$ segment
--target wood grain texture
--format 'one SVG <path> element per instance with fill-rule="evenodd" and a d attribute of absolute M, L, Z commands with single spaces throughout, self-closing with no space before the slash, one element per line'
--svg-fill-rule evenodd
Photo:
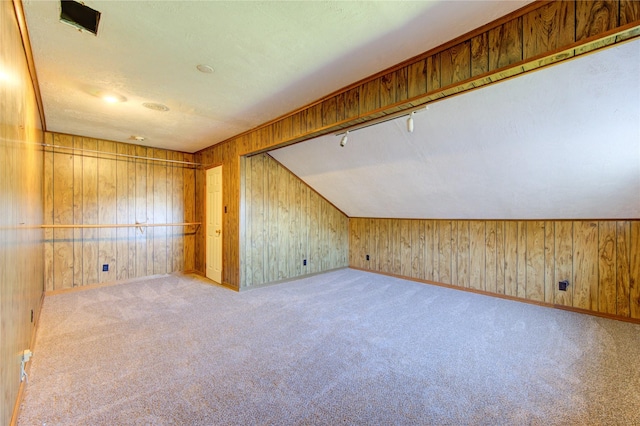
<path fill-rule="evenodd" d="M 45 200 L 51 200 L 53 224 L 74 225 L 152 223 L 183 222 L 185 218 L 192 219 L 195 200 L 191 189 L 195 184 L 195 175 L 192 166 L 121 157 L 112 154 L 122 154 L 182 161 L 182 153 L 75 136 L 46 133 L 56 145 L 102 151 L 102 154 L 75 152 L 57 152 L 45 154 L 45 164 L 51 163 L 50 172 L 45 175 Z M 82 286 L 156 274 L 184 270 L 187 263 L 193 266 L 193 238 L 187 239 L 186 235 L 192 232 L 192 227 L 152 228 L 103 228 L 54 229 L 51 239 L 53 268 L 44 271 L 51 290 Z M 101 270 L 104 264 L 109 266 L 108 271 Z"/>
<path fill-rule="evenodd" d="M 271 157 L 265 154 L 244 158 L 244 197 L 246 228 L 242 265 L 247 269 L 239 276 L 248 277 L 243 281 L 242 290 L 300 276 L 346 266 L 364 253 L 369 242 L 359 234 L 360 222 L 355 221 L 350 224 L 347 218 L 333 206 L 308 187 Z M 356 249 L 349 251 L 349 243 Z M 338 237 L 349 234 L 348 238 Z M 306 258 L 307 265 L 302 264 Z"/>
<path fill-rule="evenodd" d="M 525 284 L 526 288 L 526 298 L 532 300 L 541 301 L 545 301 L 545 269 L 544 265 L 545 257 L 545 224 L 541 221 L 528 221 L 525 228 L 526 236 L 526 280 Z"/>
<path fill-rule="evenodd" d="M 437 281 L 449 284 L 454 284 L 452 277 L 452 271 L 455 267 L 456 263 L 453 263 L 453 252 L 451 244 L 452 242 L 452 223 L 449 221 L 439 221 L 437 226 L 438 230 L 438 261 L 437 266 L 438 268 Z"/>
<path fill-rule="evenodd" d="M 385 75 L 380 78 L 379 91 L 379 105 L 390 105 L 396 102 L 397 78 L 396 73 L 392 72 Z"/>
<path fill-rule="evenodd" d="M 598 293 L 598 311 L 611 314 L 616 314 L 616 299 L 617 301 L 616 287 L 616 223 L 612 221 L 601 221 L 598 225 L 598 235 L 599 269 L 598 274 L 599 278 Z"/>
<path fill-rule="evenodd" d="M 405 101 L 408 97 L 408 88 L 409 82 L 408 71 L 408 67 L 404 67 L 394 72 L 395 84 L 395 103 Z"/>
<path fill-rule="evenodd" d="M 426 60 L 426 68 L 427 88 L 427 92 L 431 92 L 437 90 L 443 86 L 442 80 L 441 63 L 441 54 L 437 53 L 428 57 Z"/>
<path fill-rule="evenodd" d="M 536 221 L 500 221 L 373 219 L 350 219 L 350 232 L 367 236 L 380 262 L 349 263 L 353 267 L 484 291 L 490 294 L 501 294 L 551 305 L 561 305 L 624 318 L 640 315 L 640 291 L 637 286 L 640 273 L 640 221 Z M 559 291 L 557 282 L 569 280 L 568 291 Z M 349 251 L 359 250 L 354 241 Z M 358 260 L 360 256 L 350 256 L 351 262 Z"/>
<path fill-rule="evenodd" d="M 620 0 L 620 10 L 619 25 L 622 26 L 629 24 L 636 21 L 640 20 L 640 1 L 634 0 Z"/>
<path fill-rule="evenodd" d="M 631 234 L 630 222 L 626 221 L 618 221 L 616 224 L 616 312 L 618 316 L 630 317 L 630 270 Z"/>
<path fill-rule="evenodd" d="M 27 348 L 33 349 L 35 328 L 39 313 L 43 290 L 44 252 L 53 257 L 52 232 L 43 233 L 39 226 L 43 224 L 43 214 L 47 214 L 46 222 L 53 223 L 53 204 L 46 207 L 42 192 L 44 171 L 42 143 L 44 139 L 35 88 L 32 82 L 13 2 L 0 2 L 1 67 L 12 76 L 10 83 L 0 82 L 0 192 L 2 198 L 0 208 L 0 425 L 10 425 L 14 406 L 18 400 L 20 384 L 20 354 Z M 52 158 L 47 167 L 47 172 L 52 173 Z M 35 318 L 31 322 L 31 312 Z"/>
<path fill-rule="evenodd" d="M 523 18 L 523 39 L 524 47 L 523 58 L 527 59 L 561 47 L 573 43 L 575 38 L 575 31 L 573 23 L 575 20 L 575 2 L 558 1 L 552 2 L 527 14 Z"/>
<path fill-rule="evenodd" d="M 333 124 L 338 121 L 338 115 L 337 98 L 333 97 L 326 100 L 322 103 L 322 120 L 323 126 L 328 126 Z M 288 139 L 280 137 L 281 142 Z"/>
<path fill-rule="evenodd" d="M 441 62 L 441 79 L 440 81 L 442 86 L 448 86 L 455 83 L 463 81 L 471 77 L 471 42 L 467 41 L 452 47 L 444 51 L 440 54 Z"/>
<path fill-rule="evenodd" d="M 380 106 L 380 96 L 381 78 L 379 78 L 365 83 L 360 87 L 359 106 L 359 111 L 360 115 L 364 115 L 369 113 L 379 108 Z"/>
<path fill-rule="evenodd" d="M 497 256 L 496 233 L 497 221 L 487 221 L 485 227 L 486 237 L 483 243 L 485 247 L 485 290 L 492 293 L 498 293 L 497 288 Z"/>
<path fill-rule="evenodd" d="M 408 85 L 407 89 L 408 91 L 408 97 L 411 98 L 421 95 L 425 94 L 427 91 L 427 75 L 426 60 L 421 60 L 412 64 L 407 67 Z"/>
<path fill-rule="evenodd" d="M 471 76 L 477 76 L 489 72 L 489 50 L 488 33 L 486 32 L 471 39 Z"/>
<path fill-rule="evenodd" d="M 557 285 L 554 287 L 555 291 L 554 303 L 567 306 L 573 306 L 573 295 L 574 283 L 571 281 L 573 277 L 573 222 L 567 221 L 558 221 L 554 223 L 555 231 L 555 283 L 566 280 L 571 283 L 566 291 L 559 291 Z"/>
<path fill-rule="evenodd" d="M 70 183 L 73 179 L 73 156 L 66 153 L 53 153 L 53 197 L 53 224 L 59 224 L 72 223 L 74 214 L 73 209 L 73 189 Z M 53 276 L 54 288 L 56 284 L 61 288 L 73 288 L 73 268 L 74 264 L 73 257 L 73 229 L 54 229 L 53 236 Z M 73 147 L 73 141 L 68 135 L 54 135 L 53 140 L 54 144 L 67 147 Z"/>
<path fill-rule="evenodd" d="M 630 279 L 629 285 L 630 305 L 630 317 L 636 319 L 640 318 L 640 221 L 633 221 L 630 225 L 630 271 L 629 275 Z"/>
<path fill-rule="evenodd" d="M 545 235 L 544 236 L 544 301 L 550 304 L 554 304 L 555 292 L 555 229 L 553 221 L 545 221 L 544 226 Z"/>
<path fill-rule="evenodd" d="M 574 222 L 574 241 L 573 248 L 574 270 L 573 283 L 574 287 L 573 302 L 574 307 L 596 311 L 598 310 L 598 294 L 597 290 L 598 278 L 598 226 L 597 222 L 583 221 L 578 222 Z"/>
<path fill-rule="evenodd" d="M 526 228 L 526 222 L 522 221 L 517 221 L 517 237 L 516 260 L 517 288 L 516 293 L 517 297 L 525 299 L 527 297 L 526 256 L 526 248 L 527 250 L 526 241 L 527 237 Z"/>
<path fill-rule="evenodd" d="M 504 295 L 517 296 L 518 283 L 517 279 L 518 254 L 518 226 L 517 222 L 511 221 L 507 221 L 505 224 L 505 287 Z"/>
<path fill-rule="evenodd" d="M 457 280 L 452 283 L 457 284 L 461 286 L 461 287 L 470 288 L 471 284 L 470 257 L 471 259 L 470 234 L 469 230 L 470 226 L 469 221 L 457 221 L 457 267 Z"/>
<path fill-rule="evenodd" d="M 470 280 L 469 284 L 471 288 L 479 290 L 486 290 L 486 268 L 487 264 L 486 253 L 487 242 L 486 229 L 486 225 L 485 221 L 471 221 L 469 225 L 470 249 Z"/>
<path fill-rule="evenodd" d="M 414 278 L 424 279 L 426 278 L 425 273 L 425 240 L 426 236 L 424 228 L 425 225 L 425 221 L 415 220 L 411 220 L 411 240 L 410 244 L 411 256 L 411 269 L 410 276 Z"/>
<path fill-rule="evenodd" d="M 576 0 L 576 27 L 575 32 L 577 41 L 594 36 L 614 28 L 618 25 L 619 2 L 616 0 Z"/>
<path fill-rule="evenodd" d="M 522 18 L 518 18 L 489 31 L 489 69 L 493 71 L 507 66 L 516 62 L 521 61 L 523 57 L 522 30 Z"/>
<path fill-rule="evenodd" d="M 405 219 L 399 221 L 399 227 L 400 245 L 399 249 L 400 259 L 400 274 L 404 276 L 412 276 L 412 262 L 411 251 L 412 247 L 411 236 L 411 221 Z"/>

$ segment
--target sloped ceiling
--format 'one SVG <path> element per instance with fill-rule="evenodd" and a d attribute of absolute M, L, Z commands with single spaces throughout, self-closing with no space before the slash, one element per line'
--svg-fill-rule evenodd
<path fill-rule="evenodd" d="M 128 141 L 132 135 L 144 137 L 144 145 L 192 152 L 205 148 L 303 106 L 345 86 L 428 50 L 521 7 L 532 0 L 502 1 L 312 1 L 119 1 L 85 0 L 84 4 L 102 13 L 97 37 L 59 22 L 60 1 L 23 0 L 23 3 L 42 95 L 48 130 L 117 141 Z M 98 91 L 113 91 L 128 101 L 110 106 L 92 94 Z M 168 112 L 160 112 L 143 108 L 142 103 L 161 103 L 170 108 Z M 214 73 L 202 74 L 196 68 L 200 63 L 212 67 Z"/>
<path fill-rule="evenodd" d="M 340 137 L 328 135 L 274 151 L 270 154 L 350 217 L 497 219 L 551 219 L 640 218 L 640 41 L 636 40 L 433 104 L 428 109 L 415 115 L 415 132 L 407 133 L 406 117 L 351 132 L 346 147 L 340 147 Z"/>

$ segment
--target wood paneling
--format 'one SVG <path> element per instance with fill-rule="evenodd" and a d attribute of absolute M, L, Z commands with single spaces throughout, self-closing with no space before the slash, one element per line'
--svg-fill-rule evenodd
<path fill-rule="evenodd" d="M 350 260 L 364 267 L 363 259 L 369 245 L 368 236 L 361 233 L 359 228 L 348 229 L 348 218 L 268 155 L 261 154 L 243 159 L 244 179 L 244 218 L 245 240 L 242 244 L 243 250 L 242 254 L 244 270 L 241 276 L 245 277 L 241 288 L 245 289 L 300 276 L 347 266 Z M 349 239 L 354 249 L 349 252 Z"/>
<path fill-rule="evenodd" d="M 489 39 L 489 66 L 490 70 L 496 70 L 522 60 L 523 55 L 522 30 L 522 17 L 508 22 L 489 31 L 488 37 Z"/>
<path fill-rule="evenodd" d="M 441 85 L 446 86 L 469 79 L 471 76 L 471 44 L 469 40 L 452 47 L 444 51 L 440 54 L 441 66 Z"/>
<path fill-rule="evenodd" d="M 471 75 L 474 77 L 485 73 L 489 71 L 489 50 L 488 33 L 485 32 L 471 39 Z"/>
<path fill-rule="evenodd" d="M 47 215 L 44 225 L 163 223 L 193 221 L 195 198 L 193 192 L 195 176 L 193 166 L 113 155 L 109 153 L 183 161 L 183 154 L 175 152 L 107 141 L 46 132 L 47 139 L 54 145 L 102 151 L 98 154 L 57 148 L 46 152 L 44 182 Z M 45 241 L 45 253 L 51 254 L 46 259 L 45 280 L 48 291 L 145 276 L 192 269 L 194 252 L 193 227 L 115 228 L 54 229 L 47 232 L 52 237 Z M 108 271 L 103 271 L 103 265 L 108 265 Z"/>
<path fill-rule="evenodd" d="M 575 34 L 573 23 L 575 20 L 575 2 L 560 1 L 556 1 L 531 12 L 523 17 L 524 57 L 526 59 L 554 50 L 574 42 Z"/>
<path fill-rule="evenodd" d="M 364 121 L 462 92 L 559 62 L 580 54 L 639 35 L 637 29 L 627 27 L 615 35 L 609 31 L 622 26 L 640 22 L 640 8 L 635 0 L 589 2 L 535 2 L 530 5 L 412 59 L 380 72 L 262 126 L 196 153 L 193 159 L 205 165 L 220 164 L 225 165 L 223 178 L 224 196 L 229 211 L 224 215 L 223 246 L 223 282 L 234 288 L 240 288 L 241 243 L 253 229 L 240 227 L 241 221 L 252 217 L 247 213 L 241 217 L 241 188 L 240 155 L 255 154 L 312 137 L 330 133 Z M 522 282 L 527 274 L 527 259 L 518 250 L 518 240 L 509 238 L 518 236 L 518 226 L 496 221 L 496 266 L 495 277 L 496 293 L 512 295 L 518 294 L 518 278 Z M 451 222 L 449 242 L 442 241 L 438 224 L 434 221 L 431 236 L 425 239 L 425 276 L 438 281 L 441 273 L 447 281 L 458 282 L 458 273 L 465 281 L 468 270 L 458 268 L 460 257 L 465 264 L 464 235 L 462 241 L 463 253 L 458 251 L 458 222 Z M 545 223 L 544 250 L 545 301 L 555 300 L 557 295 L 551 293 L 547 278 L 564 267 L 555 263 L 557 240 L 546 238 L 550 228 Z M 185 249 L 195 248 L 193 269 L 204 272 L 204 234 L 199 230 L 195 235 L 185 235 Z M 395 239 L 385 221 L 372 221 L 378 230 L 368 241 L 375 248 L 393 246 Z M 204 176 L 202 171 L 196 171 L 194 190 L 195 203 L 194 220 L 202 221 L 204 206 Z M 381 254 L 368 262 L 386 273 L 396 270 L 392 252 L 380 250 Z M 448 269 L 439 254 L 443 244 L 454 252 Z M 493 288 L 493 272 L 489 272 L 484 285 Z M 563 294 L 556 298 L 564 303 L 571 303 L 571 295 Z M 536 288 L 532 297 L 539 298 L 540 290 Z M 310 196 L 301 200 L 302 204 L 312 201 Z M 312 215 L 304 213 L 304 220 L 311 219 Z M 185 262 L 191 258 L 185 251 Z M 494 253 L 487 253 L 490 262 Z"/>
<path fill-rule="evenodd" d="M 0 343 L 0 424 L 9 426 L 20 388 L 20 355 L 26 348 L 34 349 L 31 345 L 43 292 L 43 231 L 39 228 L 43 221 L 43 156 L 40 144 L 44 142 L 36 94 L 31 78 L 13 2 L 3 1 L 0 5 L 0 21 L 1 59 L 3 71 L 14 77 L 11 84 L 0 83 L 0 192 L 2 199 L 0 208 Z M 48 233 L 45 237 L 50 238 L 53 233 Z"/>
<path fill-rule="evenodd" d="M 619 25 L 622 26 L 640 20 L 640 1 L 634 0 L 620 0 L 620 18 Z"/>
<path fill-rule="evenodd" d="M 351 218 L 348 232 L 384 242 L 372 245 L 369 254 L 374 258 L 385 259 L 380 263 L 370 262 L 358 263 L 352 255 L 350 266 L 446 284 L 553 305 L 561 305 L 624 318 L 640 319 L 640 291 L 638 284 L 640 277 L 640 221 L 470 221 L 379 219 Z M 558 291 L 558 283 L 562 280 L 570 280 L 568 291 Z M 401 264 L 390 269 L 388 259 L 400 260 Z M 428 246 L 432 241 L 437 240 L 436 250 L 430 251 Z M 357 241 L 352 241 L 350 252 L 356 250 Z M 430 252 L 434 255 L 433 262 L 427 260 Z M 392 243 L 396 240 L 400 242 L 397 247 Z M 424 271 L 417 266 L 422 262 Z"/>
<path fill-rule="evenodd" d="M 576 40 L 581 40 L 586 38 L 595 36 L 601 33 L 614 28 L 618 25 L 618 17 L 619 1 L 613 0 L 576 0 Z"/>

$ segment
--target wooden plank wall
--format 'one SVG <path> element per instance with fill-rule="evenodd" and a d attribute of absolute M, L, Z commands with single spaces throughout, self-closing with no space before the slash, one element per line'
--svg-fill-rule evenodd
<path fill-rule="evenodd" d="M 243 229 L 240 225 L 242 219 L 240 157 L 261 152 L 332 132 L 370 119 L 434 101 L 542 67 L 640 35 L 640 2 L 625 0 L 603 1 L 548 1 L 535 2 L 514 13 L 504 17 L 411 59 L 374 75 L 269 123 L 196 153 L 195 160 L 208 166 L 223 165 L 223 182 L 225 204 L 228 208 L 225 218 L 223 234 L 223 281 L 230 286 L 240 289 L 241 281 L 239 252 Z M 201 221 L 204 213 L 204 171 L 199 171 L 196 180 L 196 218 Z M 204 233 L 199 231 L 196 236 L 195 269 L 204 272 Z"/>
<path fill-rule="evenodd" d="M 640 220 L 613 221 L 511 221 L 419 220 L 352 218 L 349 223 L 349 262 L 352 267 L 513 297 L 553 305 L 560 305 L 618 317 L 640 319 Z M 557 282 L 567 279 L 570 283 L 568 291 L 559 291 Z"/>
<path fill-rule="evenodd" d="M 195 222 L 195 166 L 60 149 L 46 148 L 44 158 L 44 224 L 62 225 L 75 224 L 102 224 L 171 223 Z M 194 269 L 195 227 L 158 227 L 150 228 L 107 228 L 45 229 L 45 290 L 50 291 L 146 276 Z M 135 156 L 192 162 L 194 155 L 190 154 L 89 138 L 46 132 L 45 139 L 47 144 Z M 101 270 L 104 264 L 110 265 L 108 271 Z"/>
<path fill-rule="evenodd" d="M 20 364 L 22 351 L 31 348 L 43 290 L 42 213 L 42 185 L 43 173 L 41 144 L 43 140 L 42 126 L 34 88 L 29 72 L 18 23 L 12 2 L 4 1 L 0 3 L 0 63 L 8 78 L 0 83 L 0 193 L 2 197 L 0 204 L 0 321 L 2 325 L 0 329 L 0 424 L 7 425 L 11 422 L 13 408 L 18 396 L 20 385 Z"/>
<path fill-rule="evenodd" d="M 244 215 L 245 239 L 242 253 L 243 281 L 242 290 L 264 284 L 348 266 L 348 218 L 341 212 L 266 153 L 246 158 L 244 166 Z"/>

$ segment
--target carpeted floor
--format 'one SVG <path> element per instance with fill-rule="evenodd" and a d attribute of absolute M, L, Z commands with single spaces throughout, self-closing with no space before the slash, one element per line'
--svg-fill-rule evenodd
<path fill-rule="evenodd" d="M 239 294 L 207 283 L 196 277 L 175 275 L 45 298 L 19 425 L 153 425 L 176 424 L 201 425 L 326 425 L 347 424 L 392 425 L 640 425 L 640 326 L 411 282 L 355 270 L 346 269 Z"/>

